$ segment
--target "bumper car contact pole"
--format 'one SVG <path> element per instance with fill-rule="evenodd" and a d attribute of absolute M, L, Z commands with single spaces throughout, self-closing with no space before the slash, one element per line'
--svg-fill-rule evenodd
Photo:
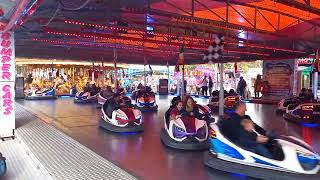
<path fill-rule="evenodd" d="M 225 64 L 221 63 L 219 65 L 220 82 L 219 97 L 219 117 L 222 118 L 224 114 L 224 92 L 223 81 L 224 83 L 223 78 L 224 65 Z"/>
<path fill-rule="evenodd" d="M 117 91 L 118 84 L 117 83 L 117 64 L 116 63 L 117 59 L 117 55 L 116 48 L 113 48 L 114 60 L 114 79 L 115 91 Z"/>
<path fill-rule="evenodd" d="M 319 51 L 317 48 L 316 53 L 316 59 L 314 67 L 315 65 L 315 70 L 313 74 L 314 75 L 313 82 L 313 89 L 314 99 L 318 99 L 317 95 L 318 89 L 318 71 L 320 70 L 319 67 L 320 63 L 319 62 Z"/>
<path fill-rule="evenodd" d="M 181 96 L 183 97 L 186 92 L 184 92 L 185 83 L 184 80 L 185 79 L 184 76 L 184 71 L 185 73 L 184 69 L 185 71 L 184 65 L 183 63 L 182 68 L 182 75 L 181 88 Z"/>
<path fill-rule="evenodd" d="M 144 80 L 144 86 L 147 86 L 146 73 L 146 58 L 144 55 L 144 74 L 143 72 Z"/>

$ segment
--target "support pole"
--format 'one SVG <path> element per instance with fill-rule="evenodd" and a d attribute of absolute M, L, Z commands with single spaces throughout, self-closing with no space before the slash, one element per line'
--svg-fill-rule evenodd
<path fill-rule="evenodd" d="M 224 84 L 223 76 L 224 66 L 223 68 L 224 64 L 222 63 L 219 64 L 220 68 L 219 66 L 220 79 L 220 83 L 219 98 L 219 116 L 221 119 L 224 115 L 224 91 L 223 82 Z"/>
<path fill-rule="evenodd" d="M 182 83 L 181 92 L 181 96 L 183 97 L 185 93 L 184 90 L 185 85 L 184 80 L 184 73 L 185 75 L 184 70 L 184 63 L 182 66 L 182 80 L 181 85 Z"/>
<path fill-rule="evenodd" d="M 146 58 L 144 55 L 144 74 L 143 72 L 144 80 L 144 86 L 148 85 L 147 84 L 146 73 Z"/>
<path fill-rule="evenodd" d="M 317 99 L 318 85 L 318 69 L 319 71 L 318 67 L 319 55 L 319 50 L 316 51 L 316 55 L 315 68 L 316 70 L 313 75 L 314 75 L 313 80 L 313 89 L 314 99 Z"/>
<path fill-rule="evenodd" d="M 219 88 L 219 82 L 218 84 L 219 80 L 219 72 L 218 74 L 219 70 L 220 72 L 219 65 L 217 65 L 217 69 L 216 73 L 217 71 L 216 76 L 216 90 L 220 89 Z"/>
<path fill-rule="evenodd" d="M 168 80 L 168 94 L 170 92 L 169 87 L 170 83 L 169 79 L 170 81 L 170 73 L 169 64 L 167 62 L 167 66 Z"/>
<path fill-rule="evenodd" d="M 91 82 L 94 83 L 95 83 L 95 76 L 94 78 L 95 72 L 95 67 L 93 62 L 92 64 L 92 71 L 91 75 L 92 77 Z"/>
<path fill-rule="evenodd" d="M 117 63 L 116 65 L 117 59 L 117 55 L 116 48 L 113 48 L 114 58 L 114 79 L 115 91 L 116 91 L 118 87 L 117 80 Z"/>

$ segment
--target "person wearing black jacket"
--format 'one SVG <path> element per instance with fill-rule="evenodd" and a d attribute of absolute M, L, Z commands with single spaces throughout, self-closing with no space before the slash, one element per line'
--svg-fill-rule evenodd
<path fill-rule="evenodd" d="M 239 132 L 240 132 L 238 139 L 238 144 L 242 147 L 247 150 L 258 154 L 268 158 L 273 158 L 272 154 L 269 151 L 266 146 L 266 145 L 269 140 L 269 138 L 265 136 L 261 135 L 260 135 L 256 132 L 255 131 L 255 126 L 251 119 L 242 119 L 241 122 L 241 126 L 244 128 L 241 128 Z"/>
<path fill-rule="evenodd" d="M 221 130 L 222 132 L 228 139 L 244 148 L 254 152 L 258 152 L 263 155 L 270 158 L 270 154 L 266 153 L 263 149 L 255 145 L 262 144 L 267 144 L 271 142 L 271 141 L 267 135 L 267 131 L 253 122 L 252 123 L 252 130 L 255 135 L 250 132 L 246 131 L 242 125 L 242 120 L 248 119 L 251 120 L 250 116 L 246 115 L 245 116 L 246 108 L 246 104 L 240 101 L 236 103 L 235 108 L 235 112 L 229 119 L 221 121 Z M 253 142 L 255 138 L 256 142 Z"/>
<path fill-rule="evenodd" d="M 235 108 L 235 113 L 231 115 L 231 116 L 229 119 L 225 120 L 223 120 L 221 124 L 222 132 L 224 135 L 232 141 L 234 142 L 237 141 L 239 131 L 242 130 L 241 121 L 243 119 L 251 119 L 250 116 L 246 115 L 245 113 L 247 109 L 246 108 L 246 104 L 240 101 L 236 103 Z M 254 127 L 255 131 L 262 135 L 266 136 L 266 131 L 261 127 L 254 123 Z"/>
<path fill-rule="evenodd" d="M 203 119 L 202 115 L 199 113 L 199 109 L 197 105 L 191 96 L 187 96 L 184 100 L 183 102 L 184 106 L 185 107 L 181 110 L 181 114 L 186 114 L 190 116 L 193 116 L 198 119 Z"/>

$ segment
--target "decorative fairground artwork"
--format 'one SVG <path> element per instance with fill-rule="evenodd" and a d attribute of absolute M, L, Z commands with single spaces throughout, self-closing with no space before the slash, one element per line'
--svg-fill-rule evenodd
<path fill-rule="evenodd" d="M 269 61 L 266 62 L 264 62 L 264 81 L 267 85 L 268 90 L 268 95 L 281 96 L 287 96 L 292 95 L 293 83 L 293 75 L 294 61 L 287 61 L 279 63 L 274 63 Z"/>
<path fill-rule="evenodd" d="M 14 90 L 15 82 L 15 63 L 14 34 L 11 32 L 0 32 L 0 54 L 1 58 L 0 63 L 0 137 L 8 137 L 13 135 L 13 131 L 15 128 L 15 109 L 14 105 L 15 89 Z"/>

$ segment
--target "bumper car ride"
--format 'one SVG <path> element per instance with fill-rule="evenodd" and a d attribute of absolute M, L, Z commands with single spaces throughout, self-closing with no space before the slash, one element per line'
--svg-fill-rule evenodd
<path fill-rule="evenodd" d="M 84 104 L 89 103 L 93 103 L 97 102 L 97 95 L 95 95 L 91 96 L 90 92 L 85 92 L 81 91 L 83 92 L 78 92 L 75 97 L 74 102 L 76 103 L 80 103 Z"/>
<path fill-rule="evenodd" d="M 55 94 L 55 90 L 52 88 L 48 88 L 50 89 L 45 89 L 41 91 L 32 90 L 27 92 L 25 95 L 25 99 L 28 100 L 44 100 L 53 99 L 57 99 L 57 96 Z"/>
<path fill-rule="evenodd" d="M 155 97 L 153 96 L 149 96 L 147 97 L 143 97 L 137 98 L 136 104 L 136 108 L 137 108 L 142 111 L 144 112 L 153 111 L 157 111 L 158 109 L 158 105 L 156 104 Z"/>
<path fill-rule="evenodd" d="M 140 111 L 136 109 L 129 107 L 122 107 L 119 109 L 112 112 L 112 117 L 108 116 L 104 109 L 106 108 L 102 107 L 102 119 L 100 122 L 100 127 L 109 131 L 120 133 L 131 132 L 140 132 L 144 130 L 143 125 L 143 119 Z"/>
<path fill-rule="evenodd" d="M 207 140 L 208 136 L 208 130 L 207 123 L 203 120 L 199 120 L 193 117 L 191 117 L 183 115 L 180 119 L 174 120 L 167 120 L 164 118 L 165 123 L 164 121 L 165 126 L 166 127 L 161 130 L 161 134 L 160 136 L 162 141 L 166 146 L 177 149 L 190 150 L 203 150 L 208 149 L 209 145 Z"/>
<path fill-rule="evenodd" d="M 277 178 L 285 180 L 302 179 L 320 179 L 319 172 L 320 167 L 319 162 L 320 158 L 318 154 L 313 151 L 306 143 L 298 139 L 291 137 L 282 137 L 275 140 L 280 148 L 275 159 L 270 159 L 246 150 L 236 145 L 230 141 L 221 134 L 217 125 L 212 123 L 211 125 L 209 141 L 210 143 L 210 151 L 205 154 L 204 159 L 205 165 L 215 169 L 231 173 L 240 174 L 261 179 L 268 179 L 268 180 Z"/>
<path fill-rule="evenodd" d="M 277 113 L 282 113 L 286 112 L 286 110 L 289 104 L 290 105 L 296 105 L 300 104 L 301 101 L 298 98 L 294 97 L 293 98 L 289 98 L 283 99 L 279 102 L 278 107 L 276 110 Z"/>
<path fill-rule="evenodd" d="M 290 122 L 294 122 L 298 123 L 302 125 L 320 125 L 320 103 L 303 103 L 305 104 L 295 105 L 288 105 L 288 106 L 284 114 L 283 115 L 284 119 L 285 119 Z"/>

